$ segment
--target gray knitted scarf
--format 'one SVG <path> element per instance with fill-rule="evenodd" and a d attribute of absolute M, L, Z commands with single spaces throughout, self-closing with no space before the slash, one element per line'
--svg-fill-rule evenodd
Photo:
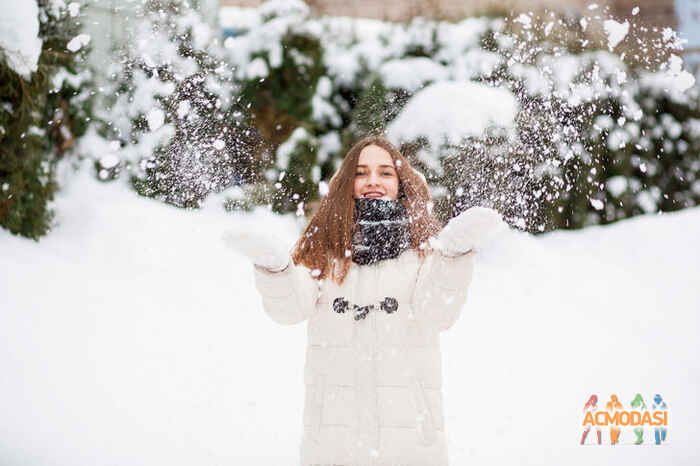
<path fill-rule="evenodd" d="M 397 257 L 412 245 L 410 231 L 406 209 L 401 202 L 392 200 L 360 198 L 355 200 L 355 225 L 353 233 L 352 250 L 352 261 L 360 265 L 367 265 L 376 263 L 383 260 Z"/>

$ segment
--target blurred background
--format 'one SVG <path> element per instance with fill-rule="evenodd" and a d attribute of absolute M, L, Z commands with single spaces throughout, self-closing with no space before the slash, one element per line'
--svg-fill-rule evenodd
<path fill-rule="evenodd" d="M 123 183 L 138 193 L 183 208 L 196 209 L 213 194 L 228 212 L 267 206 L 279 213 L 311 214 L 326 191 L 327 183 L 351 143 L 366 134 L 385 134 L 428 177 L 438 214 L 444 220 L 472 205 L 489 205 L 503 212 L 511 226 L 534 233 L 608 223 L 637 215 L 694 207 L 700 200 L 700 115 L 697 83 L 700 7 L 694 0 L 538 1 L 341 1 L 97 0 L 68 3 L 56 0 L 36 0 L 43 47 L 34 74 L 23 78 L 2 61 L 0 225 L 14 233 L 38 239 L 51 229 L 52 211 L 48 204 L 59 185 L 56 175 L 58 161 L 86 168 L 105 183 Z"/>

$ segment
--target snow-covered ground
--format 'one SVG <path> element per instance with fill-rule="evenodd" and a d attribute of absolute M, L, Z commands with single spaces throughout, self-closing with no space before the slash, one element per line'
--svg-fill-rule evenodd
<path fill-rule="evenodd" d="M 85 173 L 61 180 L 63 188 L 56 201 L 58 227 L 38 243 L 0 232 L 0 465 L 108 466 L 294 465 L 301 436 L 305 326 L 279 326 L 265 316 L 253 284 L 251 265 L 225 248 L 219 237 L 226 228 L 273 229 L 291 243 L 302 224 L 292 217 L 278 217 L 263 211 L 240 215 L 226 214 L 213 201 L 199 212 L 183 211 L 138 196 L 118 183 L 101 184 Z M 700 353 L 699 208 L 676 213 L 636 218 L 610 226 L 534 237 L 511 230 L 481 254 L 468 303 L 458 323 L 443 336 L 445 398 L 450 459 L 452 465 L 621 465 L 700 465 L 699 434 Z M 579 446 L 581 409 L 592 392 L 604 403 L 615 392 L 626 406 L 638 391 L 649 401 L 658 392 L 669 404 L 671 424 L 667 444 L 654 448 L 647 432 L 644 446 L 610 446 L 604 431 L 604 446 Z"/>

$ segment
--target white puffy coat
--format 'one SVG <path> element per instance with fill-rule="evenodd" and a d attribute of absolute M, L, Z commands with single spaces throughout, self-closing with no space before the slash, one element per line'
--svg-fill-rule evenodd
<path fill-rule="evenodd" d="M 412 250 L 407 250 L 397 258 L 363 266 L 353 263 L 341 287 L 331 280 L 315 281 L 305 267 L 291 265 L 282 272 L 270 272 L 256 266 L 256 285 L 263 298 L 264 309 L 273 320 L 283 324 L 308 323 L 305 374 L 304 432 L 301 448 L 301 465 L 306 466 L 442 466 L 447 464 L 446 440 L 442 404 L 439 332 L 448 328 L 455 322 L 465 301 L 473 270 L 473 251 L 451 259 L 435 251 L 422 259 Z M 360 306 L 376 303 L 389 296 L 398 300 L 398 308 L 393 314 L 380 310 L 371 310 L 365 319 L 355 320 L 353 311 L 338 313 L 333 310 L 333 302 L 338 296 Z"/>

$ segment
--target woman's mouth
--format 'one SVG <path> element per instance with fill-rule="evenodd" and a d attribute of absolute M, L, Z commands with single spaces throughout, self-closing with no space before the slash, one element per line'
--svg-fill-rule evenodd
<path fill-rule="evenodd" d="M 375 191 L 369 191 L 371 192 L 367 192 L 363 193 L 363 197 L 366 198 L 381 198 L 383 195 L 383 193 Z"/>

